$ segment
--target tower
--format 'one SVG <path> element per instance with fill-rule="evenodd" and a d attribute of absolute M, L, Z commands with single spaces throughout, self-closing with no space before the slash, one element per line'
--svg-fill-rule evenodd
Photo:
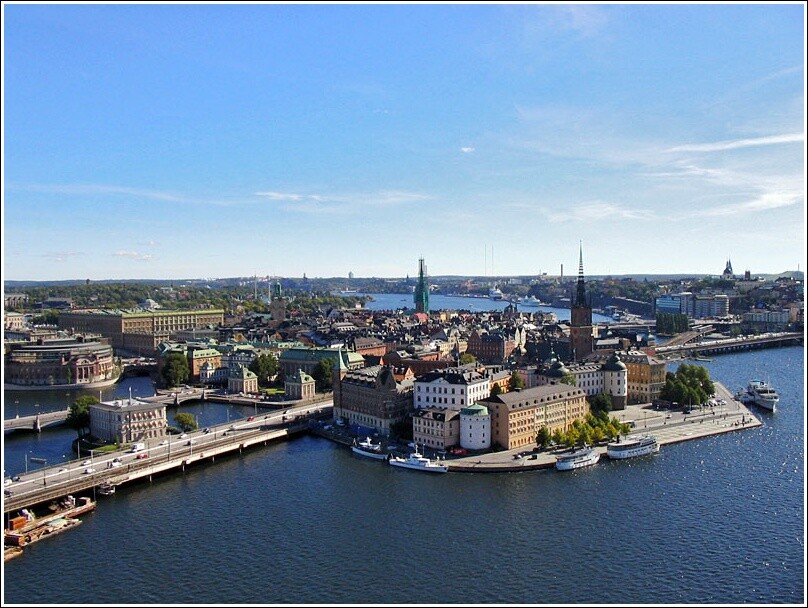
<path fill-rule="evenodd" d="M 579 246 L 579 274 L 577 282 L 575 295 L 572 300 L 570 320 L 570 343 L 573 360 L 582 360 L 592 353 L 594 349 L 591 302 L 587 301 L 582 258 L 582 247 Z"/>
<path fill-rule="evenodd" d="M 427 273 L 425 263 L 423 258 L 419 258 L 419 277 L 414 292 L 414 300 L 416 311 L 417 312 L 429 313 L 429 287 L 427 279 Z"/>

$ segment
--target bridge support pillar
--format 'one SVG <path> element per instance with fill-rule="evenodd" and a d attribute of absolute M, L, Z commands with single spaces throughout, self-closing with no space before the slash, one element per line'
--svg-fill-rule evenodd
<path fill-rule="evenodd" d="M 35 418 L 33 426 L 33 430 L 40 434 L 41 431 L 41 426 L 40 417 L 38 413 Z"/>

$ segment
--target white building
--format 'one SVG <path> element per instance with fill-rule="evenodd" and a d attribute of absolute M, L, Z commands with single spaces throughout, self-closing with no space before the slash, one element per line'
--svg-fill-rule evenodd
<path fill-rule="evenodd" d="M 467 449 L 476 450 L 488 449 L 491 445 L 491 418 L 487 408 L 479 404 L 475 404 L 460 410 L 460 446 Z"/>
<path fill-rule="evenodd" d="M 89 406 L 91 435 L 96 438 L 107 442 L 122 444 L 148 439 L 165 437 L 167 428 L 166 405 L 140 401 L 131 397 L 127 399 L 120 399 L 110 402 L 103 402 Z"/>
<path fill-rule="evenodd" d="M 490 396 L 490 379 L 473 368 L 459 367 L 432 371 L 422 375 L 414 381 L 413 404 L 415 410 L 433 407 L 439 407 L 458 411 L 464 408 Z"/>

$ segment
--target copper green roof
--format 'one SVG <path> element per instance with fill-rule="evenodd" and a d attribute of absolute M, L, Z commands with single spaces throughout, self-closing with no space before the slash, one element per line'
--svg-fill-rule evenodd
<path fill-rule="evenodd" d="M 480 404 L 473 404 L 460 410 L 461 415 L 470 416 L 487 416 L 489 413 L 488 408 Z"/>

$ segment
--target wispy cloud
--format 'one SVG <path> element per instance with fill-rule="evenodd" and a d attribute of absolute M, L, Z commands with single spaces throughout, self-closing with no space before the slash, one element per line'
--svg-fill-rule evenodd
<path fill-rule="evenodd" d="M 670 148 L 666 152 L 716 152 L 750 147 L 796 143 L 801 143 L 805 141 L 804 134 L 798 133 L 775 135 L 756 138 L 742 139 L 702 144 L 687 144 Z"/>
<path fill-rule="evenodd" d="M 273 201 L 292 203 L 286 206 L 286 210 L 304 213 L 326 213 L 343 214 L 358 213 L 365 210 L 369 207 L 405 205 L 429 200 L 431 197 L 423 194 L 396 190 L 385 190 L 371 193 L 325 194 L 307 194 L 271 191 L 263 192 L 257 192 L 256 195 L 261 196 Z"/>
<path fill-rule="evenodd" d="M 461 146 L 460 151 L 466 154 L 472 153 L 476 150 L 475 149 L 474 147 L 462 147 Z"/>
<path fill-rule="evenodd" d="M 772 210 L 785 207 L 789 207 L 804 202 L 805 196 L 803 192 L 795 191 L 771 191 L 762 194 L 751 200 L 744 201 L 696 211 L 694 215 L 706 217 L 713 217 L 732 216 Z"/>
<path fill-rule="evenodd" d="M 112 255 L 116 257 L 122 257 L 131 259 L 139 261 L 149 261 L 154 257 L 150 254 L 142 253 L 131 251 L 120 250 L 113 253 Z"/>
<path fill-rule="evenodd" d="M 592 201 L 560 210 L 544 208 L 541 211 L 548 221 L 553 223 L 568 222 L 579 222 L 583 223 L 598 222 L 609 220 L 650 220 L 655 218 L 654 214 L 649 211 L 631 209 L 615 204 L 602 201 Z"/>
<path fill-rule="evenodd" d="M 82 256 L 85 254 L 83 252 L 71 251 L 65 251 L 61 252 L 46 252 L 39 255 L 53 262 L 63 262 L 71 258 L 76 257 Z"/>
<path fill-rule="evenodd" d="M 99 184 L 6 184 L 6 188 L 10 190 L 56 194 L 68 196 L 106 196 L 155 201 L 185 205 L 229 206 L 241 204 L 254 204 L 255 200 L 240 198 L 229 199 L 224 197 L 216 199 L 207 199 L 187 196 L 171 192 L 140 188 Z"/>

